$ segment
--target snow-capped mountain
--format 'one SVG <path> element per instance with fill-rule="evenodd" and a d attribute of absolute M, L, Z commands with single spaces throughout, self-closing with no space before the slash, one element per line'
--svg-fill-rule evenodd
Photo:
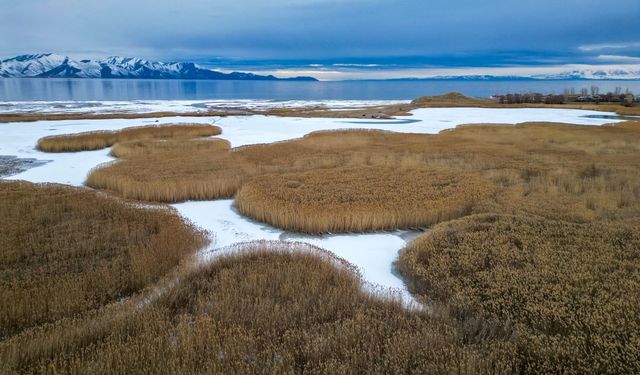
<path fill-rule="evenodd" d="M 640 80 L 640 65 L 635 69 L 622 69 L 618 68 L 612 69 L 586 69 L 565 71 L 557 73 L 522 75 L 515 76 L 513 75 L 457 75 L 435 76 L 424 78 L 410 78 L 388 79 L 392 81 L 464 81 L 503 81 L 526 80 Z"/>
<path fill-rule="evenodd" d="M 563 72 L 555 74 L 537 75 L 532 76 L 533 79 L 544 79 L 567 80 L 614 80 L 618 79 L 635 80 L 640 79 L 640 66 L 633 68 L 619 68 L 597 69 L 590 68 L 586 69 L 580 69 Z"/>
<path fill-rule="evenodd" d="M 48 53 L 47 54 L 23 55 L 0 61 L 0 77 L 9 78 L 124 78 L 181 79 L 239 80 L 280 80 L 282 79 L 271 75 L 258 75 L 251 73 L 243 73 L 239 72 L 225 73 L 201 67 L 193 63 L 184 62 L 174 63 L 155 62 L 137 58 L 115 56 L 100 60 L 74 60 L 65 56 Z M 294 77 L 281 80 L 315 81 L 313 77 Z"/>
<path fill-rule="evenodd" d="M 392 81 L 504 81 L 527 80 L 640 80 L 640 64 L 635 65 L 628 65 L 609 67 L 588 66 L 575 68 L 573 67 L 564 69 L 560 68 L 550 69 L 546 72 L 528 72 L 517 75 L 485 74 L 483 75 L 475 74 L 433 75 L 428 77 L 412 78 L 386 79 Z"/>

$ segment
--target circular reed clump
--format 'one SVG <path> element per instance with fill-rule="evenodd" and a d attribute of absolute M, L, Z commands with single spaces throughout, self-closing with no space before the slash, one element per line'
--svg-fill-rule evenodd
<path fill-rule="evenodd" d="M 459 217 L 468 213 L 475 202 L 491 193 L 491 186 L 475 174 L 463 172 L 454 173 L 436 169 L 419 169 L 403 170 L 386 167 L 316 169 L 309 172 L 262 175 L 245 182 L 236 195 L 236 205 L 242 213 L 253 218 L 284 229 L 313 233 L 388 230 L 412 227 L 424 227 L 441 221 Z"/>

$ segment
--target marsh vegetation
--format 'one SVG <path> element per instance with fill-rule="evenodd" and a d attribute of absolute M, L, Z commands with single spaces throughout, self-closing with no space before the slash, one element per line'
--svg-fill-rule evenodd
<path fill-rule="evenodd" d="M 148 126 L 132 127 L 114 131 L 93 131 L 82 133 L 63 135 L 50 136 L 39 139 L 37 143 L 37 148 L 42 151 L 47 152 L 72 152 L 102 149 L 113 145 L 119 142 L 136 141 L 152 139 L 181 138 L 190 138 L 212 136 L 221 134 L 221 129 L 217 126 L 198 124 L 177 124 L 175 125 Z"/>
<path fill-rule="evenodd" d="M 0 308 L 0 340 L 14 335 L 26 329 L 95 309 L 130 295 L 153 283 L 205 244 L 206 240 L 198 230 L 182 221 L 179 216 L 167 209 L 136 208 L 90 190 L 57 185 L 38 185 L 25 182 L 0 182 L 0 211 L 3 217 L 0 227 L 0 298 L 3 302 Z"/>
<path fill-rule="evenodd" d="M 640 122 L 628 122 L 600 127 L 549 123 L 463 126 L 434 135 L 349 130 L 317 132 L 292 141 L 232 148 L 224 139 L 167 136 L 117 139 L 110 152 L 120 160 L 92 170 L 86 184 L 125 199 L 162 202 L 233 197 L 241 213 L 282 228 L 311 233 L 384 230 L 411 227 L 431 227 L 403 250 L 396 265 L 414 296 L 423 304 L 421 309 L 409 309 L 385 293 L 371 293 L 351 266 L 323 251 L 304 244 L 258 242 L 245 245 L 206 264 L 183 268 L 156 293 L 148 289 L 203 243 L 202 235 L 169 212 L 139 209 L 89 191 L 49 186 L 46 195 L 35 185 L 15 183 L 4 184 L 0 201 L 11 213 L 2 237 L 16 249 L 20 243 L 34 244 L 23 252 L 7 252 L 7 300 L 35 302 L 19 293 L 23 289 L 42 300 L 53 298 L 45 310 L 6 310 L 8 329 L 0 342 L 0 360 L 9 372 L 326 373 L 560 373 L 573 374 L 636 373 L 640 371 L 640 309 Z"/>
<path fill-rule="evenodd" d="M 434 303 L 444 308 L 462 325 L 483 333 L 484 346 L 498 340 L 513 353 L 512 365 L 519 373 L 637 373 L 640 369 L 639 343 L 637 333 L 640 329 L 640 232 L 637 227 L 616 223 L 577 224 L 535 217 L 487 214 L 471 216 L 437 225 L 428 234 L 415 239 L 401 254 L 397 266 L 408 281 L 411 290 L 427 303 Z"/>
<path fill-rule="evenodd" d="M 488 371 L 497 364 L 481 354 L 481 349 L 463 345 L 461 333 L 444 319 L 430 317 L 426 312 L 406 310 L 399 302 L 363 291 L 360 277 L 321 250 L 309 251 L 308 245 L 257 243 L 245 246 L 237 252 L 226 255 L 181 277 L 180 282 L 150 303 L 136 309 L 127 303 L 118 309 L 68 320 L 14 337 L 0 345 L 0 354 L 7 369 L 26 372 L 173 373 L 307 373 L 313 374 L 366 372 L 377 373 L 468 373 L 484 369 Z"/>
<path fill-rule="evenodd" d="M 119 162 L 95 169 L 88 178 L 88 185 L 132 199 L 167 202 L 235 197 L 238 208 L 246 215 L 282 228 L 312 233 L 362 231 L 426 226 L 472 213 L 523 213 L 576 222 L 637 218 L 640 211 L 640 171 L 636 160 L 640 160 L 640 123 L 629 122 L 619 125 L 597 127 L 547 123 L 527 123 L 514 126 L 496 125 L 463 126 L 435 135 L 393 133 L 381 131 L 333 131 L 312 133 L 300 139 L 285 142 L 228 149 L 224 143 L 142 142 L 136 146 L 146 151 L 124 155 Z M 194 145 L 188 152 L 184 152 L 185 145 Z M 120 153 L 116 144 L 114 154 Z"/>

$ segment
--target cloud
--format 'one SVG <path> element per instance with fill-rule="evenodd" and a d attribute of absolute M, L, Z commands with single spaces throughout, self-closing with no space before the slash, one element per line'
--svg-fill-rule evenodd
<path fill-rule="evenodd" d="M 366 64 L 348 63 L 336 63 L 331 65 L 338 67 L 349 67 L 364 68 L 379 67 L 382 65 L 378 64 Z"/>
<path fill-rule="evenodd" d="M 578 47 L 579 50 L 586 52 L 590 52 L 608 50 L 622 50 L 634 48 L 640 48 L 640 42 L 628 42 L 626 43 L 609 43 L 601 44 L 583 45 Z"/>
<path fill-rule="evenodd" d="M 640 63 L 640 57 L 631 56 L 617 55 L 600 55 L 596 57 L 596 59 L 609 62 L 628 63 Z"/>
<path fill-rule="evenodd" d="M 177 1 L 131 0 L 88 1 L 82 0 L 8 0 L 3 2 L 0 14 L 0 55 L 9 56 L 21 53 L 55 52 L 90 58 L 107 55 L 131 55 L 160 60 L 206 60 L 216 57 L 234 60 L 304 60 L 329 66 L 333 64 L 379 64 L 373 57 L 387 57 L 386 63 L 395 64 L 406 58 L 421 57 L 421 63 L 428 65 L 464 65 L 475 59 L 476 64 L 492 65 L 511 64 L 520 59 L 524 63 L 575 62 L 601 48 L 639 45 L 608 42 L 623 36 L 629 40 L 640 40 L 640 8 L 635 0 L 617 0 L 615 6 L 602 6 L 601 0 L 541 0 L 534 2 L 510 2 L 506 7 L 504 0 L 473 1 L 375 0 L 186 0 Z"/>
<path fill-rule="evenodd" d="M 271 74 L 281 77 L 293 77 L 303 75 L 311 75 L 321 80 L 365 80 L 369 79 L 428 78 L 454 76 L 480 76 L 484 75 L 495 76 L 509 76 L 532 77 L 540 75 L 551 75 L 577 71 L 624 70 L 640 72 L 640 64 L 609 64 L 603 65 L 581 64 L 565 64 L 549 66 L 522 66 L 500 67 L 466 67 L 444 68 L 406 68 L 384 69 L 370 69 L 366 68 L 360 69 L 299 69 L 295 68 L 267 70 L 253 70 L 254 73 L 263 74 Z"/>

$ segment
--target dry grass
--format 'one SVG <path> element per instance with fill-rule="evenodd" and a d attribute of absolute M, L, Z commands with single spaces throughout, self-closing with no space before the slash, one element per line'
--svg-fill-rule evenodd
<path fill-rule="evenodd" d="M 205 142 L 197 141 L 158 143 L 147 142 L 142 146 L 133 146 L 145 153 L 131 152 L 131 147 L 125 151 L 118 145 L 114 146 L 113 154 L 130 153 L 118 162 L 98 167 L 92 170 L 87 178 L 86 184 L 94 188 L 103 189 L 129 199 L 163 202 L 174 202 L 192 199 L 217 199 L 233 196 L 247 174 L 233 158 L 228 149 L 228 143 L 219 141 Z"/>
<path fill-rule="evenodd" d="M 378 298 L 362 291 L 360 279 L 348 269 L 340 266 L 328 256 L 308 251 L 300 251 L 299 245 L 278 245 L 259 242 L 238 253 L 221 257 L 212 264 L 183 277 L 178 285 L 150 304 L 126 314 L 113 313 L 68 321 L 43 330 L 29 332 L 0 345 L 0 357 L 8 370 L 25 372 L 74 373 L 301 373 L 309 374 L 396 373 L 466 374 L 485 371 L 506 372 L 490 355 L 482 355 L 473 347 L 463 347 L 459 331 L 442 320 L 428 317 L 425 313 L 408 311 L 395 302 Z"/>
<path fill-rule="evenodd" d="M 596 127 L 561 124 L 531 123 L 514 126 L 494 125 L 463 126 L 437 135 L 404 134 L 378 131 L 344 131 L 312 133 L 300 139 L 267 145 L 248 146 L 232 150 L 196 147 L 186 153 L 182 147 L 170 150 L 171 144 L 147 144 L 146 151 L 92 171 L 87 181 L 89 185 L 133 199 L 169 202 L 192 199 L 215 199 L 236 196 L 236 203 L 243 213 L 280 227 L 311 232 L 342 232 L 426 226 L 472 212 L 523 213 L 576 222 L 599 220 L 626 220 L 640 215 L 640 123 L 629 122 L 621 125 Z"/>
<path fill-rule="evenodd" d="M 413 169 L 403 170 L 381 167 L 360 167 L 323 169 L 300 173 L 260 175 L 243 184 L 235 198 L 239 210 L 246 215 L 280 228 L 311 233 L 382 230 L 422 227 L 468 214 L 475 202 L 488 194 L 491 188 L 488 183 L 472 173 L 461 173 L 453 174 L 449 171 L 436 169 Z"/>
<path fill-rule="evenodd" d="M 119 142 L 136 141 L 152 139 L 181 138 L 189 138 L 213 136 L 221 134 L 221 129 L 215 126 L 200 124 L 175 124 L 177 125 L 147 126 L 125 128 L 117 131 L 95 131 L 66 135 L 50 136 L 39 139 L 37 143 L 37 148 L 42 151 L 47 152 L 71 152 L 93 150 L 109 147 Z"/>
<path fill-rule="evenodd" d="M 426 102 L 420 104 L 411 110 L 419 108 L 459 108 L 463 107 L 478 108 L 509 108 L 516 109 L 525 108 L 570 109 L 575 109 L 593 111 L 611 112 L 621 116 L 640 116 L 640 105 L 636 104 L 634 106 L 628 107 L 615 103 L 586 104 L 582 103 L 552 104 L 523 103 L 517 104 L 502 104 L 489 101 L 477 100 L 475 99 L 466 103 L 453 101 L 453 102 L 446 101 L 440 102 Z"/>
<path fill-rule="evenodd" d="M 416 99 L 411 102 L 409 110 L 420 108 L 446 108 L 465 107 L 488 108 L 544 108 L 567 109 L 576 109 L 597 111 L 612 112 L 624 116 L 636 116 L 640 115 L 640 104 L 635 104 L 629 107 L 625 106 L 620 103 L 610 103 L 604 102 L 599 104 L 591 103 L 576 103 L 554 104 L 532 103 L 508 104 L 502 104 L 488 99 L 484 99 L 469 97 L 459 93 L 449 93 L 442 95 L 421 97 Z"/>
<path fill-rule="evenodd" d="M 504 154 L 504 159 L 495 164 L 497 168 L 488 170 L 484 173 L 504 188 L 490 200 L 478 203 L 474 212 L 491 212 L 515 214 L 531 214 L 553 219 L 577 222 L 588 222 L 596 220 L 624 220 L 640 216 L 640 167 L 634 160 L 640 159 L 640 122 L 628 122 L 620 125 L 595 127 L 546 124 L 525 124 L 515 127 L 465 127 L 457 133 L 466 138 L 471 138 L 480 143 L 511 149 L 512 155 Z"/>
<path fill-rule="evenodd" d="M 640 320 L 640 123 L 630 122 L 619 125 L 598 127 L 557 124 L 484 125 L 464 126 L 434 136 L 373 131 L 316 132 L 294 141 L 232 149 L 223 140 L 149 140 L 118 143 L 111 151 L 122 160 L 94 170 L 87 183 L 128 198 L 152 200 L 212 199 L 236 195 L 236 203 L 242 212 L 281 227 L 314 233 L 424 226 L 476 212 L 480 214 L 440 224 L 410 244 L 397 264 L 413 291 L 429 305 L 427 311 L 406 311 L 398 303 L 363 292 L 360 278 L 336 259 L 314 253 L 262 243 L 178 278 L 166 293 L 144 305 L 135 299 L 31 329 L 0 342 L 0 361 L 9 372 L 207 373 L 640 373 Z"/>
<path fill-rule="evenodd" d="M 179 263 L 181 259 L 203 246 L 205 239 L 192 227 L 184 224 L 172 211 L 135 208 L 88 190 L 54 185 L 36 185 L 24 182 L 0 182 L 0 211 L 2 215 L 0 232 L 0 340 L 28 328 L 94 309 L 136 292 L 156 280 Z"/>
<path fill-rule="evenodd" d="M 160 112 L 138 113 L 95 113 L 91 112 L 83 113 L 49 113 L 51 114 L 29 113 L 22 114 L 8 113 L 0 114 L 0 123 L 17 122 L 52 121 L 75 120 L 80 120 L 127 119 L 156 118 L 175 117 L 216 117 L 240 115 L 246 115 L 247 111 L 235 112 L 226 111 L 217 111 L 177 112 Z"/>
<path fill-rule="evenodd" d="M 477 174 L 470 172 L 452 174 L 441 168 L 435 170 L 401 149 L 412 136 L 383 132 L 334 132 L 328 133 L 314 133 L 299 140 L 269 145 L 250 146 L 230 151 L 226 150 L 193 149 L 186 153 L 167 150 L 162 152 L 150 151 L 125 158 L 121 161 L 92 171 L 87 180 L 87 185 L 115 192 L 127 198 L 157 201 L 174 201 L 190 199 L 215 199 L 233 196 L 243 186 L 236 199 L 239 207 L 244 213 L 284 228 L 312 232 L 374 230 L 424 226 L 468 213 L 474 201 L 491 193 L 491 187 Z M 388 145 L 397 147 L 393 152 L 388 152 Z M 155 148 L 153 144 L 147 144 L 146 149 Z M 397 163 L 402 163 L 402 168 L 396 169 Z M 325 184 L 327 178 L 335 183 Z M 303 201 L 312 202 L 303 207 Z M 322 217 L 316 213 L 323 210 Z"/>
<path fill-rule="evenodd" d="M 577 224 L 532 217 L 492 215 L 479 215 L 441 224 L 412 242 L 401 254 L 397 267 L 408 280 L 411 290 L 425 299 L 446 304 L 465 326 L 475 326 L 477 331 L 487 334 L 498 331 L 507 336 L 515 354 L 512 360 L 517 372 L 534 373 L 572 373 L 576 374 L 635 373 L 640 372 L 640 342 L 637 334 L 640 328 L 640 227 L 605 223 Z"/>
<path fill-rule="evenodd" d="M 116 143 L 111 149 L 111 155 L 120 158 L 128 158 L 144 156 L 159 156 L 166 158 L 177 157 L 194 152 L 198 154 L 201 153 L 215 153 L 221 151 L 229 151 L 231 147 L 227 140 L 216 138 L 210 139 L 171 139 L 149 140 L 139 140 Z"/>
<path fill-rule="evenodd" d="M 412 106 L 417 108 L 426 107 L 435 107 L 439 105 L 444 107 L 455 106 L 476 106 L 483 107 L 489 105 L 498 104 L 488 99 L 484 99 L 465 96 L 466 95 L 456 92 L 452 92 L 441 95 L 425 96 L 414 99 L 411 103 Z"/>

